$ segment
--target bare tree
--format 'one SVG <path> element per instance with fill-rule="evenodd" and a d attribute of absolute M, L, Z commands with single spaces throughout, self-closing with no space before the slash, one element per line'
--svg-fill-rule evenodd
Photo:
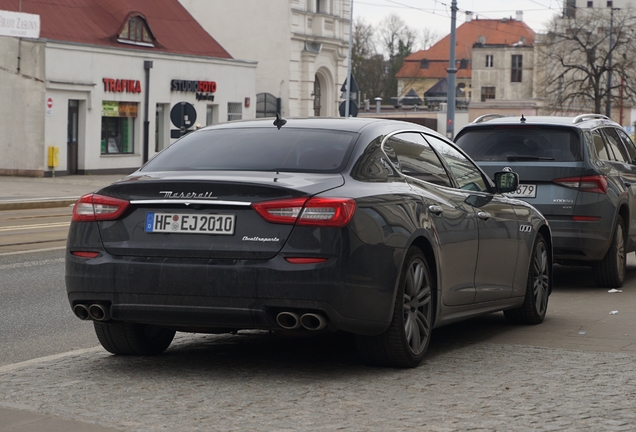
<path fill-rule="evenodd" d="M 364 20 L 359 19 L 354 22 L 352 44 L 352 71 L 363 97 L 367 97 L 371 99 L 382 96 L 384 92 L 385 80 L 385 72 L 383 55 L 379 54 L 376 48 L 376 40 L 375 31 L 372 25 L 366 23 Z"/>
<path fill-rule="evenodd" d="M 434 44 L 441 39 L 440 34 L 436 31 L 429 28 L 423 28 L 418 32 L 417 37 L 418 35 L 417 44 L 417 50 L 426 50 L 430 48 Z"/>
<path fill-rule="evenodd" d="M 587 112 L 602 113 L 608 96 L 615 102 L 622 103 L 623 99 L 634 102 L 636 94 L 636 59 L 633 54 L 636 50 L 636 35 L 632 29 L 636 21 L 633 10 L 616 10 L 610 23 L 610 11 L 605 8 L 601 11 L 597 10 L 577 9 L 575 17 L 569 18 L 556 18 L 551 21 L 548 32 L 539 45 L 539 55 L 543 60 L 542 71 L 545 81 L 544 96 L 548 103 L 548 108 L 554 112 Z M 610 71 L 612 75 L 611 88 L 606 87 Z M 610 26 L 612 38 L 610 42 Z"/>
<path fill-rule="evenodd" d="M 402 66 L 405 58 L 412 53 L 417 37 L 417 32 L 406 25 L 406 24 L 400 17 L 395 14 L 391 14 L 383 19 L 380 23 L 378 30 L 381 43 L 384 54 L 388 57 L 387 63 L 385 68 L 386 72 L 386 78 L 385 91 L 383 95 L 384 102 L 388 102 L 390 98 L 397 95 L 397 80 L 395 76 Z"/>

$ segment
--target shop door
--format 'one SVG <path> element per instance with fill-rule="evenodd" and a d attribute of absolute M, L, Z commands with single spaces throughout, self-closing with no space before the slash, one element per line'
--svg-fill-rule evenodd
<path fill-rule="evenodd" d="M 78 166 L 78 114 L 79 100 L 68 100 L 67 141 L 67 174 L 77 174 Z"/>

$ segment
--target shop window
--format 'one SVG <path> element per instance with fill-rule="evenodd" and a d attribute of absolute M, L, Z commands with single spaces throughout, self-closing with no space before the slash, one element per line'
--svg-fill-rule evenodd
<path fill-rule="evenodd" d="M 493 86 L 490 86 L 486 87 L 481 87 L 481 102 L 485 102 L 486 100 L 495 99 L 495 87 Z"/>
<path fill-rule="evenodd" d="M 228 104 L 228 121 L 241 120 L 242 118 L 242 103 L 230 102 Z"/>
<path fill-rule="evenodd" d="M 102 120 L 101 143 L 101 154 L 130 154 L 134 152 L 134 126 L 138 111 L 138 103 L 134 102 L 126 102 L 102 101 Z"/>
<path fill-rule="evenodd" d="M 512 55 L 511 72 L 511 82 L 522 82 L 522 55 Z"/>
<path fill-rule="evenodd" d="M 153 39 L 154 38 L 146 21 L 141 15 L 136 15 L 129 18 L 129 19 L 124 25 L 118 36 L 117 42 L 144 46 L 154 47 Z"/>

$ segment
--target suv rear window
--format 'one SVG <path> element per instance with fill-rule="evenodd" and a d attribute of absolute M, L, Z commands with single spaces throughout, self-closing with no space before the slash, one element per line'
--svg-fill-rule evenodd
<path fill-rule="evenodd" d="M 278 130 L 274 127 L 265 129 L 260 128 L 204 130 L 187 135 L 167 148 L 149 161 L 142 171 L 178 171 L 221 170 L 266 171 L 329 173 L 340 172 L 344 167 L 352 150 L 357 134 L 341 131 L 296 129 L 290 128 Z"/>
<path fill-rule="evenodd" d="M 569 162 L 582 160 L 581 146 L 578 134 L 569 128 L 557 128 L 532 126 L 514 127 L 498 127 L 489 128 L 474 128 L 466 129 L 457 139 L 457 145 L 470 155 L 473 160 L 478 161 L 544 161 Z"/>

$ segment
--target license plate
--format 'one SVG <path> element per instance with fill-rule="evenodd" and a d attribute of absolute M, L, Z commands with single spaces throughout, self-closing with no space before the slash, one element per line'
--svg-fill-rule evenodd
<path fill-rule="evenodd" d="M 516 198 L 536 198 L 536 192 L 537 186 L 533 184 L 521 184 L 516 191 L 506 194 L 509 196 Z"/>
<path fill-rule="evenodd" d="M 171 233 L 202 234 L 233 235 L 235 227 L 235 215 L 222 215 L 216 214 L 204 215 L 184 214 L 166 213 L 146 212 L 145 232 L 150 233 Z"/>

